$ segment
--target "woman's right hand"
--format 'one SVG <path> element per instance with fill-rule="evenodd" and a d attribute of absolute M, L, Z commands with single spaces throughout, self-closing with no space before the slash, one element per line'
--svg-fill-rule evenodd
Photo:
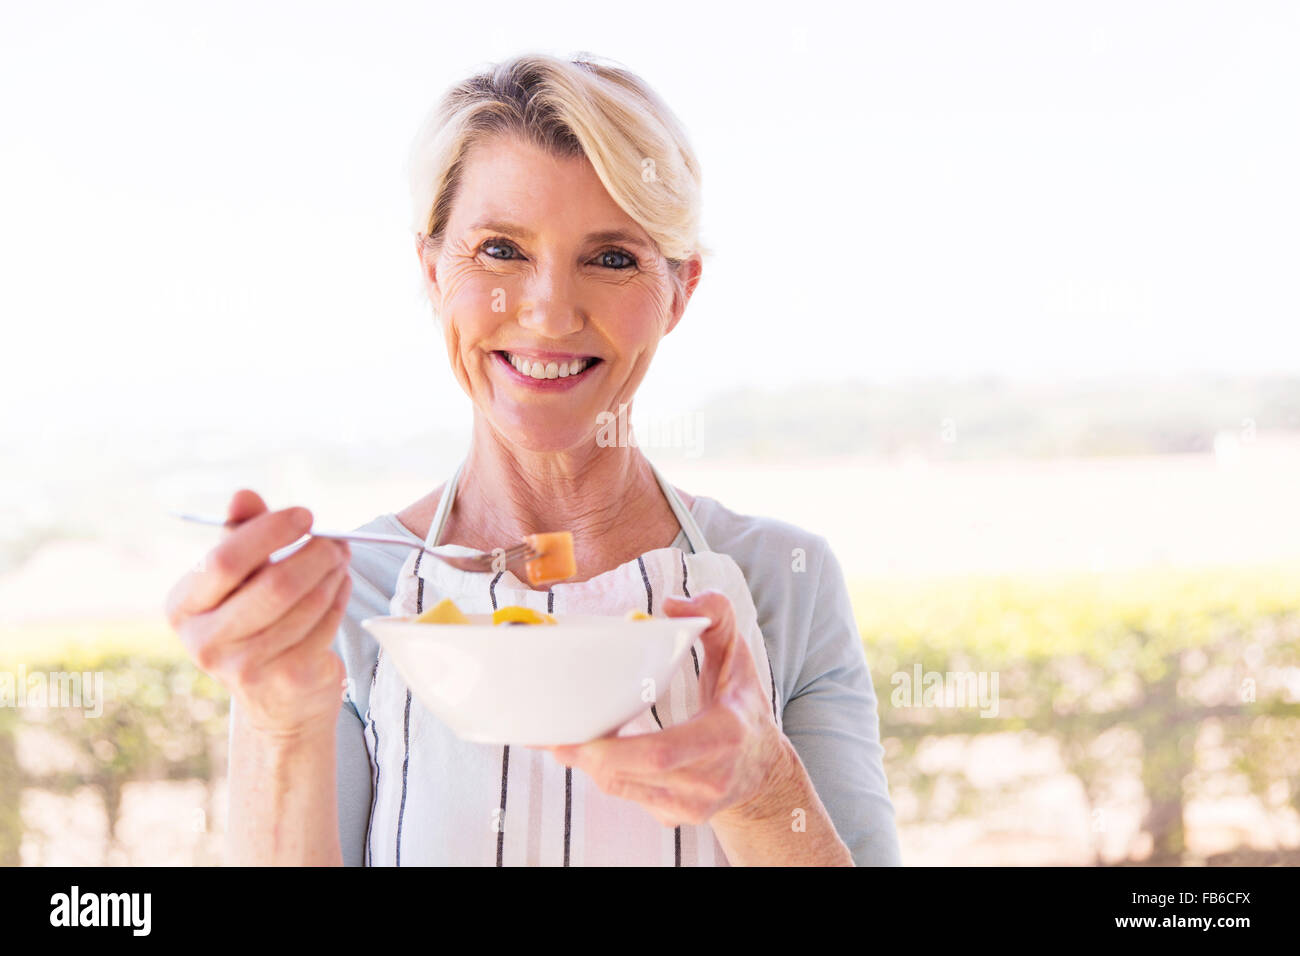
<path fill-rule="evenodd" d="M 167 618 L 198 667 L 221 682 L 237 701 L 246 725 L 272 736 L 290 738 L 334 723 L 343 697 L 344 666 L 331 647 L 352 591 L 349 570 L 350 551 L 346 542 L 315 537 L 290 556 L 271 565 L 269 555 L 301 538 L 312 527 L 312 514 L 303 507 L 270 512 L 258 494 L 241 489 L 230 500 L 226 519 L 232 524 L 221 543 L 173 587 L 166 601 Z"/>

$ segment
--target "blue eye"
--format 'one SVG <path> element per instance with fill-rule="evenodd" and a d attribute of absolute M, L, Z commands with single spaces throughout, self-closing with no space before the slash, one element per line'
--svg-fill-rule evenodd
<path fill-rule="evenodd" d="M 600 264 L 608 268 L 617 269 L 625 269 L 637 266 L 635 258 L 620 250 L 607 250 L 600 255 Z M 623 264 L 618 264 L 617 260 L 623 260 Z M 611 263 L 611 258 L 617 261 Z"/>
<path fill-rule="evenodd" d="M 494 248 L 509 250 L 513 253 L 518 253 L 518 250 L 510 243 L 501 239 L 489 239 L 482 244 L 481 250 L 487 252 L 490 257 L 497 259 L 510 260 L 516 257 L 513 255 L 502 256 L 500 255 L 495 255 L 487 250 Z"/>
<path fill-rule="evenodd" d="M 480 246 L 480 250 L 492 258 L 502 261 L 511 261 L 520 260 L 524 258 L 514 244 L 501 238 L 492 238 L 487 240 Z M 620 249 L 609 249 L 598 255 L 597 263 L 603 267 L 616 270 L 635 268 L 638 264 L 636 258 Z"/>

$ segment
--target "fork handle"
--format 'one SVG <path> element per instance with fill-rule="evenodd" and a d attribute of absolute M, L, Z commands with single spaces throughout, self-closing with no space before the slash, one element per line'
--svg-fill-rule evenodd
<path fill-rule="evenodd" d="M 306 539 L 313 536 L 337 540 L 356 541 L 386 545 L 396 545 L 419 550 L 439 560 L 450 563 L 447 557 L 439 554 L 424 544 L 404 537 L 377 533 L 345 532 L 312 529 L 298 541 L 274 553 L 281 557 L 286 557 L 305 544 Z M 237 527 L 239 523 L 233 523 L 217 517 L 172 511 L 173 515 L 187 521 L 213 526 L 232 528 Z M 525 542 L 505 550 L 507 560 L 531 555 L 531 549 Z M 456 558 L 455 561 L 482 562 L 491 560 L 494 556 L 488 552 Z"/>
<path fill-rule="evenodd" d="M 400 545 L 420 550 L 434 557 L 442 557 L 424 545 L 422 542 L 418 543 L 410 539 L 392 535 L 369 533 L 323 531 L 313 529 L 307 533 L 310 536 L 349 541 L 356 541 L 380 544 Z"/>
<path fill-rule="evenodd" d="M 340 540 L 352 540 L 380 544 L 400 545 L 421 550 L 435 557 L 440 557 L 422 544 L 409 539 L 393 535 L 366 533 L 342 532 L 312 529 L 303 538 L 312 536 Z M 231 522 L 218 517 L 179 512 L 171 512 L 174 516 L 190 522 L 219 527 L 233 528 L 238 526 L 239 522 Z"/>

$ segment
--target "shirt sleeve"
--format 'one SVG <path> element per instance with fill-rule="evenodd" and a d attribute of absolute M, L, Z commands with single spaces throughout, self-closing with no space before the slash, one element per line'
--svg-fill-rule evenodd
<path fill-rule="evenodd" d="M 813 605 L 806 653 L 795 685 L 783 711 L 784 732 L 796 749 L 839 834 L 858 866 L 901 866 L 894 809 L 888 790 L 879 735 L 877 700 L 841 566 L 827 544 L 822 550 L 824 555 Z"/>
<path fill-rule="evenodd" d="M 339 838 L 344 866 L 363 866 L 372 801 L 371 784 L 371 766 L 364 738 L 365 728 L 354 707 L 347 703 L 340 707 L 336 735 L 336 763 Z"/>

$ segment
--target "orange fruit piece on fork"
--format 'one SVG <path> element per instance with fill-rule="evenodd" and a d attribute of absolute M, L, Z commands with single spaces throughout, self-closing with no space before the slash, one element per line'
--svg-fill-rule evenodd
<path fill-rule="evenodd" d="M 573 576 L 576 571 L 572 534 L 568 532 L 552 532 L 527 535 L 524 539 L 538 554 L 525 563 L 526 576 L 531 585 L 538 586 L 564 580 Z"/>

